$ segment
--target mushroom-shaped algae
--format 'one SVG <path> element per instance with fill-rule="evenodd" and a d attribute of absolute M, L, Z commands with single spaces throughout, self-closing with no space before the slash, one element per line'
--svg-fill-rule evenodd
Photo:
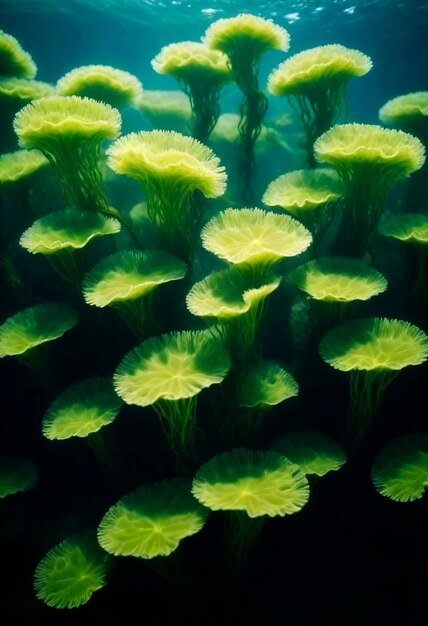
<path fill-rule="evenodd" d="M 230 358 L 221 341 L 207 331 L 185 331 L 167 334 L 147 340 L 126 355 L 119 365 L 114 376 L 114 383 L 117 394 L 128 404 L 135 404 L 143 407 L 152 406 L 158 415 L 169 444 L 177 458 L 193 455 L 195 446 L 196 404 L 198 393 L 212 385 L 221 383 L 230 368 Z"/>
<path fill-rule="evenodd" d="M 327 131 L 316 140 L 314 148 L 317 161 L 331 165 L 338 173 L 345 190 L 345 203 L 342 224 L 338 234 L 338 243 L 345 253 L 352 256 L 361 256 L 372 249 L 378 223 L 384 208 L 386 196 L 395 183 L 421 168 L 425 160 L 425 153 L 423 145 L 416 137 L 402 131 L 385 129 L 379 126 L 366 124 L 346 124 L 336 126 Z"/>
<path fill-rule="evenodd" d="M 116 253 L 102 260 L 91 270 L 86 274 L 83 284 L 83 293 L 87 303 L 99 307 L 111 306 L 117 311 L 135 334 L 141 338 L 151 334 L 156 327 L 156 323 L 153 311 L 153 296 L 158 287 L 169 282 L 183 279 L 188 269 L 183 262 L 164 252 L 156 250 L 150 250 L 140 251 L 130 250 Z"/>
<path fill-rule="evenodd" d="M 172 76 L 178 83 L 189 98 L 193 116 L 190 125 L 192 136 L 203 143 L 207 142 L 220 114 L 220 92 L 224 84 L 232 80 L 232 75 L 228 65 L 228 59 L 223 53 L 212 49 L 199 42 L 185 41 L 164 46 L 159 54 L 152 60 L 152 65 L 156 72 Z"/>
<path fill-rule="evenodd" d="M 141 82 L 129 72 L 104 65 L 88 65 L 73 69 L 60 78 L 56 85 L 56 93 L 61 96 L 69 96 L 73 95 L 89 98 L 106 103 L 115 108 L 120 109 L 131 106 L 138 106 L 143 94 L 143 88 Z"/>
<path fill-rule="evenodd" d="M 13 494 L 27 491 L 35 485 L 38 479 L 38 472 L 36 467 L 33 462 L 27 459 L 20 458 L 0 457 L 0 499 Z"/>
<path fill-rule="evenodd" d="M 252 201 L 252 179 L 255 167 L 254 147 L 260 132 L 263 120 L 268 107 L 267 96 L 259 89 L 259 68 L 262 57 L 269 50 L 287 51 L 289 47 L 289 35 L 287 31 L 277 25 L 272 21 L 250 14 L 243 13 L 231 18 L 222 18 L 212 23 L 205 33 L 203 40 L 206 45 L 227 55 L 235 81 L 243 95 L 240 110 L 240 122 L 239 126 L 240 142 L 238 157 L 238 171 L 243 182 L 243 197 L 245 201 Z"/>
<path fill-rule="evenodd" d="M 149 121 L 154 129 L 178 131 L 184 133 L 191 118 L 192 112 L 188 97 L 182 91 L 174 90 L 151 90 L 145 89 L 137 108 Z"/>
<path fill-rule="evenodd" d="M 371 470 L 371 478 L 376 489 L 380 494 L 398 502 L 409 502 L 422 498 L 428 487 L 428 432 L 416 433 L 402 435 L 394 439 L 384 446 L 376 457 Z"/>
<path fill-rule="evenodd" d="M 32 254 L 41 254 L 49 260 L 56 271 L 79 291 L 84 271 L 83 257 L 78 254 L 94 239 L 101 236 L 115 234 L 120 231 L 120 223 L 115 219 L 106 217 L 100 214 L 83 211 L 68 210 L 51 213 L 35 221 L 22 235 L 19 244 Z"/>
<path fill-rule="evenodd" d="M 87 532 L 66 539 L 47 552 L 36 568 L 34 578 L 34 587 L 37 597 L 50 607 L 60 609 L 65 608 L 69 609 L 76 608 L 87 603 L 95 592 L 105 586 L 106 580 L 108 555 L 100 548 L 91 533 Z"/>
<path fill-rule="evenodd" d="M 124 223 L 124 219 L 108 204 L 101 187 L 101 176 L 98 165 L 101 142 L 114 139 L 120 134 L 121 120 L 120 113 L 109 105 L 87 98 L 76 96 L 53 96 L 39 99 L 27 105 L 16 114 L 14 121 L 14 128 L 19 140 L 20 146 L 24 148 L 38 148 L 49 160 L 55 169 L 59 181 L 62 187 L 67 207 L 71 209 L 98 212 L 110 217 L 115 217 Z"/>
<path fill-rule="evenodd" d="M 31 79 L 37 74 L 37 68 L 30 54 L 24 50 L 19 42 L 16 38 L 0 29 L 0 77 L 13 77 Z"/>
<path fill-rule="evenodd" d="M 310 475 L 323 476 L 331 471 L 337 471 L 346 461 L 346 455 L 342 447 L 329 437 L 321 433 L 309 431 L 299 431 L 290 433 L 274 441 L 270 448 L 286 457 L 293 463 L 298 465 L 303 474 Z"/>
<path fill-rule="evenodd" d="M 241 564 L 253 542 L 268 517 L 283 517 L 300 511 L 309 500 L 309 488 L 307 479 L 297 466 L 278 453 L 271 451 L 255 451 L 239 448 L 216 455 L 198 469 L 193 481 L 192 493 L 200 503 L 213 511 L 224 511 L 228 513 L 229 531 L 229 551 L 236 564 Z"/>
<path fill-rule="evenodd" d="M 29 176 L 50 163 L 43 154 L 37 150 L 17 150 L 17 151 L 0 155 L 0 189 L 4 185 L 12 184 Z"/>
<path fill-rule="evenodd" d="M 320 168 L 316 170 L 297 170 L 289 172 L 280 176 L 269 184 L 262 198 L 262 202 L 268 206 L 281 207 L 305 225 L 312 233 L 316 247 L 320 246 L 323 237 L 333 217 L 333 208 L 344 194 L 344 189 L 337 174 L 333 169 Z"/>
<path fill-rule="evenodd" d="M 307 249 L 313 239 L 310 233 L 301 223 L 288 216 L 279 215 L 256 208 L 249 208 L 237 209 L 229 208 L 215 216 L 206 224 L 201 233 L 203 247 L 222 259 L 234 265 L 245 265 L 263 273 L 268 271 L 283 258 L 298 255 Z"/>
<path fill-rule="evenodd" d="M 209 148 L 193 138 L 171 131 L 143 131 L 124 136 L 112 144 L 108 150 L 108 165 L 115 172 L 135 179 L 142 184 L 147 195 L 147 208 L 149 217 L 153 224 L 161 246 L 167 251 L 188 262 L 192 257 L 196 234 L 200 219 L 197 208 L 192 200 L 195 191 L 199 191 L 207 198 L 216 198 L 224 193 L 227 176 L 218 158 Z"/>
<path fill-rule="evenodd" d="M 372 418 L 380 408 L 385 390 L 402 368 L 422 364 L 428 357 L 428 336 L 417 327 L 405 321 L 382 318 L 368 318 L 348 321 L 328 332 L 323 338 L 320 345 L 320 355 L 329 364 L 336 369 L 350 373 L 350 392 L 351 398 L 345 431 L 345 443 L 351 448 L 358 446 L 363 438 Z"/>
<path fill-rule="evenodd" d="M 98 542 L 107 552 L 116 556 L 131 556 L 146 559 L 152 559 L 156 557 L 167 557 L 176 550 L 182 540 L 195 534 L 201 530 L 205 523 L 208 513 L 191 494 L 191 483 L 186 479 L 176 478 L 142 486 L 119 500 L 104 516 L 98 528 Z"/>
<path fill-rule="evenodd" d="M 285 96 L 303 124 L 307 141 L 307 161 L 311 168 L 315 166 L 313 147 L 315 140 L 337 122 L 345 103 L 345 90 L 350 78 L 364 76 L 372 67 L 372 61 L 368 56 L 357 50 L 350 49 L 338 44 L 331 44 L 317 47 L 303 51 L 289 58 L 278 66 L 268 77 L 268 92 L 276 96 Z"/>
<path fill-rule="evenodd" d="M 78 320 L 78 315 L 71 307 L 62 303 L 48 303 L 34 306 L 24 310 L 7 319 L 0 327 L 0 358 L 8 356 L 15 356 L 29 367 L 35 375 L 39 377 L 42 381 L 47 379 L 49 372 L 47 368 L 47 354 L 46 349 L 50 342 L 60 337 L 68 330 L 74 327 Z"/>

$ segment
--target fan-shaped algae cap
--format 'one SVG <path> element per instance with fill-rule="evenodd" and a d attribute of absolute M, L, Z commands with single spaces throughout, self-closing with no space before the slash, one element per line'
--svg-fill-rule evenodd
<path fill-rule="evenodd" d="M 301 212 L 312 211 L 321 205 L 340 199 L 344 194 L 343 187 L 336 172 L 326 168 L 311 170 L 296 170 L 280 176 L 269 184 L 262 198 L 262 202 L 268 206 L 278 206 L 286 209 L 291 213 L 297 215 Z"/>
<path fill-rule="evenodd" d="M 211 510 L 244 511 L 252 518 L 263 516 L 283 516 L 300 511 L 309 499 L 309 490 L 308 481 L 298 467 L 283 456 L 273 451 L 255 451 L 239 448 L 217 455 L 199 468 L 193 482 L 192 492 L 199 502 Z"/>
<path fill-rule="evenodd" d="M 86 303 L 100 307 L 104 307 L 113 303 L 137 299 L 151 292 L 159 286 L 167 282 L 183 279 L 188 268 L 185 264 L 171 255 L 159 250 L 148 250 L 142 251 L 131 250 L 118 252 L 105 258 L 86 274 L 83 283 L 83 292 Z"/>
<path fill-rule="evenodd" d="M 174 90 L 151 90 L 145 89 L 141 100 L 136 107 L 153 122 L 157 124 L 157 128 L 165 128 L 165 124 L 171 122 L 170 117 L 174 121 L 186 122 L 191 116 L 191 108 L 189 98 L 182 91 Z"/>
<path fill-rule="evenodd" d="M 416 326 L 401 320 L 381 318 L 368 318 L 348 321 L 328 332 L 323 338 L 320 345 L 320 353 L 322 358 L 333 367 L 342 371 L 359 370 L 398 370 L 411 365 L 418 365 L 424 362 L 428 357 L 428 336 Z"/>
<path fill-rule="evenodd" d="M 316 97 L 316 91 L 324 83 L 330 87 L 334 86 L 338 88 L 352 78 L 362 76 L 372 68 L 372 61 L 368 56 L 357 50 L 347 48 L 338 44 L 330 44 L 308 49 L 292 56 L 283 62 L 269 75 L 267 88 L 270 94 L 278 96 L 305 94 L 308 90 L 313 91 Z"/>
<path fill-rule="evenodd" d="M 0 80 L 0 100 L 5 99 L 11 101 L 15 101 L 22 106 L 25 103 L 40 98 L 54 95 L 55 90 L 53 85 L 45 82 L 33 80 L 28 80 L 24 78 L 13 78 L 5 80 Z"/>
<path fill-rule="evenodd" d="M 219 257 L 233 264 L 240 264 L 244 263 L 252 265 L 263 264 L 272 265 L 285 257 L 295 256 L 306 250 L 312 241 L 312 235 L 301 223 L 288 216 L 270 213 L 257 208 L 250 208 L 236 209 L 230 208 L 221 212 L 210 220 L 203 229 L 201 235 L 203 247 Z"/>
<path fill-rule="evenodd" d="M 185 331 L 172 333 L 149 339 L 127 354 L 119 365 L 114 376 L 114 383 L 117 394 L 127 403 L 148 406 L 159 400 L 174 401 L 195 396 L 203 389 L 221 382 L 228 372 L 230 365 L 230 358 L 221 341 L 213 336 L 207 331 Z"/>
<path fill-rule="evenodd" d="M 124 174 L 136 179 L 142 183 L 153 183 L 184 188 L 188 194 L 197 189 L 206 197 L 214 198 L 223 194 L 225 189 L 227 176 L 224 167 L 220 165 L 220 161 L 210 148 L 192 138 L 173 131 L 159 131 L 155 130 L 129 134 L 115 141 L 107 150 L 109 167 L 118 174 Z"/>
<path fill-rule="evenodd" d="M 372 481 L 377 491 L 381 494 L 395 501 L 406 502 L 420 499 L 428 488 L 428 432 L 401 435 L 384 446 L 374 461 L 371 472 Z"/>
<path fill-rule="evenodd" d="M 420 213 L 405 213 L 405 214 L 385 216 L 380 222 L 379 227 L 379 231 L 382 235 L 400 240 L 400 241 L 423 245 L 428 245 L 428 215 Z"/>
<path fill-rule="evenodd" d="M 22 179 L 26 178 L 49 163 L 48 159 L 40 152 L 36 150 L 19 150 L 14 152 L 0 155 L 0 185 L 5 184 L 12 183 Z"/>
<path fill-rule="evenodd" d="M 99 102 L 89 98 L 82 98 L 78 96 L 54 96 L 38 99 L 25 106 L 16 114 L 13 125 L 21 147 L 42 149 L 47 146 L 54 140 L 66 140 L 72 142 L 80 140 L 96 140 L 100 142 L 106 139 L 115 139 L 119 134 L 121 126 L 121 118 L 119 112 L 107 104 Z"/>
<path fill-rule="evenodd" d="M 43 418 L 42 429 L 44 436 L 51 440 L 63 440 L 72 437 L 84 437 L 99 430 L 104 426 L 110 424 L 116 417 L 120 410 L 122 403 L 115 392 L 111 379 L 104 377 L 92 377 L 76 384 L 66 390 L 54 400 Z"/>
<path fill-rule="evenodd" d="M 142 486 L 130 494 L 124 497 L 105 514 L 98 529 L 98 542 L 108 552 L 117 556 L 131 556 L 149 559 L 160 556 L 166 557 L 176 550 L 182 540 L 200 531 L 204 525 L 207 517 L 207 511 L 193 497 L 190 492 L 191 484 L 187 479 L 176 478 Z"/>
<path fill-rule="evenodd" d="M 81 249 L 96 237 L 118 233 L 122 227 L 116 219 L 106 217 L 98 213 L 86 211 L 65 210 L 67 211 L 58 211 L 47 215 L 35 221 L 22 235 L 19 244 L 33 254 L 39 253 L 47 255 L 53 254 L 66 249 Z"/>
<path fill-rule="evenodd" d="M 71 70 L 59 79 L 56 86 L 57 95 L 66 96 L 76 95 L 82 97 L 86 97 L 106 103 L 117 108 L 121 108 L 138 104 L 142 98 L 143 88 L 139 79 L 130 73 L 107 65 L 86 65 Z"/>
<path fill-rule="evenodd" d="M 314 474 L 319 476 L 323 476 L 329 472 L 338 470 L 346 461 L 346 455 L 344 451 L 335 441 L 321 433 L 309 431 L 302 431 L 288 434 L 278 439 L 272 444 L 271 449 L 272 449 L 288 458 L 291 462 L 296 464 L 305 475 L 309 475 Z"/>
<path fill-rule="evenodd" d="M 315 299 L 327 302 L 348 302 L 356 300 L 367 300 L 376 295 L 385 291 L 388 285 L 387 281 L 383 275 L 363 262 L 357 259 L 341 257 L 325 257 L 301 265 L 289 273 L 287 278 L 292 283 Z"/>
<path fill-rule="evenodd" d="M 24 50 L 19 42 L 15 37 L 0 30 L 0 77 L 17 77 L 31 79 L 37 74 L 37 68 L 30 54 Z"/>
<path fill-rule="evenodd" d="M 425 149 L 420 140 L 412 135 L 399 130 L 383 128 L 374 124 L 350 124 L 336 125 L 321 135 L 314 144 L 314 149 L 316 160 L 323 163 L 327 163 L 335 168 L 346 167 L 356 164 L 369 164 L 376 168 L 382 168 L 387 167 L 396 172 L 397 178 L 403 178 L 408 176 L 413 172 L 421 168 L 425 160 Z"/>
<path fill-rule="evenodd" d="M 34 306 L 24 310 L 7 319 L 0 327 L 0 358 L 15 355 L 19 356 L 41 344 L 58 338 L 77 324 L 78 314 L 67 304 L 54 302 Z"/>
<path fill-rule="evenodd" d="M 190 84 L 194 83 L 195 81 L 208 79 L 214 83 L 220 83 L 232 80 L 232 75 L 228 63 L 227 56 L 221 52 L 210 48 L 201 42 L 187 41 L 172 43 L 162 48 L 160 52 L 151 62 L 153 69 L 160 74 L 166 74 Z"/>
<path fill-rule="evenodd" d="M 257 278 L 249 271 L 243 271 L 235 267 L 212 273 L 192 287 L 186 297 L 186 306 L 193 315 L 207 318 L 228 319 L 243 315 L 255 307 L 277 289 L 281 281 L 279 277 L 274 276 Z"/>
<path fill-rule="evenodd" d="M 426 119 L 428 124 L 428 91 L 420 91 L 399 96 L 392 99 L 383 105 L 379 111 L 379 117 L 382 122 L 386 124 L 406 125 L 411 124 L 418 119 L 422 120 Z"/>
<path fill-rule="evenodd" d="M 228 18 L 222 18 L 212 23 L 206 31 L 202 41 L 213 49 L 219 50 L 230 56 L 240 52 L 246 58 L 259 57 L 268 50 L 280 50 L 285 52 L 288 50 L 290 37 L 287 31 L 272 21 L 247 13 L 242 13 L 234 17 Z"/>
<path fill-rule="evenodd" d="M 63 541 L 47 552 L 36 568 L 34 579 L 34 586 L 37 598 L 41 600 L 50 607 L 61 609 L 65 608 L 69 609 L 76 608 L 88 602 L 95 591 L 105 586 L 108 555 L 105 554 L 97 544 L 95 538 L 86 533 L 75 537 L 71 537 Z"/>
<path fill-rule="evenodd" d="M 3 458 L 0 458 L 0 499 L 13 494 L 27 491 L 35 485 L 38 479 L 38 473 L 34 464 L 29 460 L 21 458 Z"/>
<path fill-rule="evenodd" d="M 238 406 L 253 408 L 264 408 L 276 405 L 284 401 L 289 398 L 297 396 L 299 392 L 299 386 L 295 379 L 277 363 L 269 361 L 261 361 L 256 367 L 251 370 L 244 378 L 240 386 L 238 394 Z"/>

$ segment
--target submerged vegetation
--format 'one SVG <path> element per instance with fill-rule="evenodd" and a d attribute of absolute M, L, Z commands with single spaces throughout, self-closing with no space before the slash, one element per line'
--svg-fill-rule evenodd
<path fill-rule="evenodd" d="M 336 43 L 305 50 L 285 59 L 291 35 L 278 24 L 247 13 L 213 22 L 199 41 L 166 42 L 145 72 L 175 80 L 181 90 L 146 90 L 140 77 L 108 65 L 82 65 L 59 77 L 55 85 L 35 81 L 37 65 L 14 37 L 0 30 L 0 108 L 6 130 L 0 162 L 0 271 L 1 279 L 0 360 L 7 383 L 31 397 L 31 426 L 25 419 L 13 455 L 0 455 L 0 499 L 25 498 L 38 480 L 37 457 L 46 482 L 57 467 L 89 463 L 94 494 L 83 516 L 77 506 L 71 532 L 59 511 L 55 544 L 37 546 L 34 580 L 35 597 L 54 609 L 80 607 L 107 583 L 111 570 L 131 556 L 178 585 L 198 534 L 222 532 L 223 570 L 234 577 L 251 557 L 251 550 L 268 518 L 287 529 L 288 518 L 303 516 L 319 482 L 332 480 L 369 459 L 366 488 L 399 503 L 422 499 L 428 483 L 427 423 L 415 409 L 388 424 L 389 386 L 409 385 L 411 395 L 418 385 L 398 372 L 412 365 L 426 374 L 428 351 L 428 206 L 416 207 L 410 191 L 414 173 L 426 171 L 428 91 L 398 96 L 382 106 L 378 116 L 389 128 L 352 119 L 345 92 L 349 80 L 376 71 L 376 59 Z M 259 68 L 268 50 L 282 57 L 263 85 Z M 18 450 L 27 429 L 40 435 L 34 449 Z M 286 96 L 289 106 L 284 116 L 274 116 L 275 96 Z M 280 174 L 269 172 L 271 151 L 278 155 Z M 83 440 L 97 452 L 87 460 L 85 456 Z M 229 93 L 235 98 L 235 111 L 226 111 Z M 15 368 L 12 356 L 30 369 Z M 50 343 L 59 344 L 49 361 Z M 416 189 L 428 189 L 422 178 Z"/>

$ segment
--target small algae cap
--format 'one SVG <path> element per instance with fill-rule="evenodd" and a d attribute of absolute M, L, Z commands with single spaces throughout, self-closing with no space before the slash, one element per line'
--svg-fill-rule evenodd
<path fill-rule="evenodd" d="M 249 208 L 237 209 L 229 208 L 211 219 L 203 229 L 201 235 L 203 247 L 219 257 L 232 264 L 267 265 L 273 265 L 283 258 L 298 255 L 308 248 L 312 241 L 312 235 L 301 223 L 288 216 L 272 213 L 256 208 Z"/>
<path fill-rule="evenodd" d="M 266 515 L 270 517 L 287 515 L 300 511 L 309 499 L 309 490 L 308 481 L 298 467 L 283 456 L 273 451 L 253 451 L 241 448 L 217 455 L 202 466 L 197 472 L 193 482 L 192 492 L 199 502 L 211 510 L 245 511 L 251 519 Z"/>
<path fill-rule="evenodd" d="M 49 214 L 35 221 L 22 235 L 19 242 L 22 247 L 34 254 L 39 253 L 47 255 L 53 254 L 66 249 L 70 250 L 83 248 L 93 239 L 100 236 L 118 233 L 122 227 L 116 219 L 106 217 L 98 213 L 86 211 L 76 211 L 66 210 Z"/>
<path fill-rule="evenodd" d="M 407 127 L 412 127 L 417 123 L 424 120 L 428 121 L 428 91 L 421 91 L 402 95 L 394 98 L 381 107 L 379 114 L 380 120 L 386 124 Z"/>
<path fill-rule="evenodd" d="M 50 550 L 40 562 L 35 570 L 34 585 L 37 598 L 41 600 L 50 607 L 60 609 L 65 608 L 70 609 L 78 607 L 88 602 L 95 591 L 105 586 L 106 582 L 106 573 L 108 556 L 101 550 L 92 534 L 86 533 L 65 540 Z"/>
<path fill-rule="evenodd" d="M 13 78 L 6 80 L 0 80 L 0 101 L 5 100 L 11 102 L 15 102 L 18 106 L 22 106 L 28 102 L 43 97 L 52 96 L 54 93 L 54 87 L 50 84 L 45 82 L 33 80 L 29 80 L 22 78 Z"/>
<path fill-rule="evenodd" d="M 371 475 L 374 486 L 379 493 L 395 501 L 402 502 L 414 501 L 421 498 L 428 487 L 428 432 L 403 435 L 389 442 L 380 452 L 376 458 L 372 467 Z"/>
<path fill-rule="evenodd" d="M 36 150 L 19 150 L 14 152 L 0 155 L 0 185 L 11 183 L 24 179 L 48 164 L 49 162 L 43 154 Z"/>
<path fill-rule="evenodd" d="M 356 300 L 367 300 L 376 295 L 385 291 L 387 287 L 387 281 L 382 274 L 357 259 L 340 257 L 326 257 L 301 265 L 289 273 L 287 278 L 292 283 L 315 299 L 327 302 L 348 302 Z"/>
<path fill-rule="evenodd" d="M 43 343 L 57 339 L 77 324 L 78 315 L 68 304 L 58 303 L 46 303 L 26 309 L 7 319 L 0 327 L 0 358 L 7 356 L 18 356 Z"/>
<path fill-rule="evenodd" d="M 288 434 L 278 439 L 272 444 L 271 449 L 285 456 L 293 463 L 299 466 L 302 472 L 306 475 L 314 475 L 323 476 L 329 472 L 338 470 L 346 461 L 346 455 L 343 449 L 334 441 L 330 438 L 320 433 L 308 431 L 301 431 Z"/>
<path fill-rule="evenodd" d="M 261 361 L 256 367 L 251 370 L 244 378 L 240 386 L 238 394 L 238 406 L 253 408 L 264 408 L 276 405 L 291 397 L 297 396 L 299 392 L 299 386 L 293 377 L 277 363 L 269 361 Z"/>
<path fill-rule="evenodd" d="M 290 37 L 287 31 L 272 21 L 250 14 L 243 13 L 233 17 L 220 19 L 212 23 L 207 30 L 203 38 L 204 43 L 214 49 L 219 50 L 230 56 L 241 53 L 244 58 L 259 57 L 268 50 L 280 50 L 285 52 L 288 50 Z"/>
<path fill-rule="evenodd" d="M 341 371 L 360 370 L 400 370 L 407 366 L 422 364 L 428 357 L 428 336 L 416 326 L 401 320 L 381 318 L 368 318 L 348 321 L 328 332 L 323 338 L 320 345 L 320 353 L 322 357 L 328 364 Z"/>
<path fill-rule="evenodd" d="M 121 126 L 121 118 L 119 112 L 107 104 L 99 102 L 89 98 L 82 98 L 78 96 L 53 96 L 37 99 L 24 107 L 16 114 L 13 125 L 21 147 L 42 149 L 50 147 L 52 141 L 63 141 L 74 142 L 84 140 L 96 140 L 100 142 L 105 139 L 115 139 L 119 134 Z"/>
<path fill-rule="evenodd" d="M 425 149 L 420 140 L 412 135 L 399 130 L 383 128 L 374 124 L 350 124 L 336 125 L 321 135 L 314 144 L 315 157 L 317 161 L 328 164 L 336 168 L 347 168 L 359 164 L 370 165 L 378 169 L 388 168 L 395 173 L 395 179 L 407 177 L 413 172 L 421 168 L 425 160 Z"/>
<path fill-rule="evenodd" d="M 235 266 L 225 270 L 212 273 L 192 287 L 186 297 L 186 304 L 189 311 L 194 315 L 209 318 L 215 318 L 223 320 L 240 316 L 255 308 L 272 293 L 277 289 L 281 281 L 280 277 L 272 276 L 260 277 L 254 276 L 250 269 L 243 271 Z"/>
<path fill-rule="evenodd" d="M 262 202 L 268 206 L 278 206 L 283 208 L 294 215 L 311 211 L 322 205 L 340 199 L 344 194 L 343 187 L 336 172 L 326 167 L 314 170 L 296 170 L 280 176 L 269 184 L 262 198 Z"/>
<path fill-rule="evenodd" d="M 214 154 L 212 150 L 195 139 L 174 131 L 159 131 L 155 130 L 128 134 L 114 142 L 107 151 L 109 167 L 118 174 L 123 174 L 135 179 L 144 184 L 158 184 L 164 187 L 168 186 L 186 190 L 188 194 L 197 189 L 206 197 L 214 198 L 223 194 L 225 189 L 227 176 L 224 168 L 220 164 L 219 158 Z"/>
<path fill-rule="evenodd" d="M 185 331 L 172 333 L 149 339 L 127 354 L 118 367 L 114 376 L 114 383 L 117 394 L 127 403 L 142 406 L 149 406 L 159 400 L 173 401 L 193 397 L 203 389 L 222 382 L 230 367 L 230 358 L 221 341 L 211 335 L 209 331 Z"/>
<path fill-rule="evenodd" d="M 122 108 L 138 104 L 142 98 L 143 90 L 141 82 L 133 75 L 128 72 L 105 65 L 89 65 L 76 68 L 67 73 L 58 80 L 56 87 L 57 95 L 66 96 L 76 95 L 82 97 L 86 97 L 106 103 L 117 108 Z"/>
<path fill-rule="evenodd" d="M 84 297 L 87 303 L 95 306 L 102 307 L 119 302 L 134 300 L 150 293 L 159 286 L 168 282 L 184 278 L 188 267 L 173 256 L 161 251 L 153 250 L 139 251 L 131 250 L 116 253 L 102 260 L 90 271 L 86 275 L 83 282 L 83 289 Z"/>
<path fill-rule="evenodd" d="M 183 42 L 173 43 L 162 48 L 160 52 L 151 62 L 153 69 L 160 74 L 166 74 L 171 76 L 180 81 L 190 84 L 199 81 L 208 81 L 214 84 L 218 84 L 223 82 L 232 80 L 231 72 L 228 66 L 228 59 L 223 53 L 212 49 L 200 42 L 184 41 Z"/>
<path fill-rule="evenodd" d="M 31 79 L 37 74 L 37 68 L 31 56 L 28 52 L 24 51 L 17 39 L 11 35 L 0 30 L 0 77 L 17 77 Z"/>
<path fill-rule="evenodd" d="M 35 485 L 38 479 L 38 473 L 34 464 L 30 460 L 19 458 L 0 458 L 0 499 L 12 494 L 27 491 Z"/>
<path fill-rule="evenodd" d="M 176 550 L 182 540 L 200 531 L 204 525 L 207 517 L 207 512 L 191 495 L 191 483 L 186 479 L 177 478 L 156 483 L 144 485 L 132 493 L 124 497 L 105 514 L 98 529 L 98 540 L 103 549 L 116 556 L 131 556 L 149 559 L 160 556 L 166 557 Z"/>
<path fill-rule="evenodd" d="M 137 107 L 151 122 L 157 129 L 173 130 L 177 130 L 177 126 L 181 126 L 191 118 L 191 108 L 189 98 L 182 91 L 174 90 L 149 90 L 145 89 L 142 97 Z"/>
<path fill-rule="evenodd" d="M 303 51 L 289 58 L 279 65 L 268 77 L 268 91 L 273 95 L 279 96 L 297 95 L 314 92 L 315 97 L 320 85 L 324 84 L 334 87 L 339 88 L 353 77 L 364 76 L 372 67 L 372 62 L 369 57 L 357 50 L 350 49 L 338 44 L 331 44 L 317 47 Z"/>
<path fill-rule="evenodd" d="M 413 244 L 428 245 L 428 215 L 420 213 L 413 214 L 409 213 L 398 215 L 394 215 L 385 216 L 381 221 L 379 225 L 379 231 L 382 235 Z"/>
<path fill-rule="evenodd" d="M 99 430 L 113 421 L 119 412 L 122 403 L 115 392 L 111 378 L 93 377 L 80 382 L 64 391 L 50 406 L 43 419 L 42 428 L 44 436 L 51 440 L 63 440 L 72 437 L 84 437 Z"/>

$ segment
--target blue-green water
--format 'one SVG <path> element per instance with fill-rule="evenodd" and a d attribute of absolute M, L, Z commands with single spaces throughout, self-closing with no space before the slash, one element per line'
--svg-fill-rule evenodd
<path fill-rule="evenodd" d="M 141 485 L 185 475 L 190 481 L 200 466 L 215 455 L 239 446 L 266 451 L 279 436 L 301 430 L 316 430 L 346 447 L 342 428 L 350 401 L 349 376 L 328 366 L 317 353 L 321 335 L 305 339 L 305 323 L 297 290 L 287 281 L 288 271 L 312 257 L 310 252 L 282 261 L 278 270 L 283 282 L 269 298 L 256 339 L 261 356 L 279 363 L 299 382 L 299 394 L 270 409 L 253 439 L 228 432 L 224 422 L 234 378 L 218 385 L 227 391 L 204 390 L 198 400 L 196 446 L 193 459 L 178 467 L 153 409 L 125 404 L 104 439 L 101 457 L 82 440 L 50 441 L 42 436 L 42 420 L 53 399 L 70 386 L 91 376 L 112 376 L 122 359 L 138 342 L 114 310 L 91 307 L 63 281 L 42 255 L 31 255 L 18 244 L 21 235 L 37 217 L 64 209 L 64 198 L 51 170 L 38 173 L 25 188 L 0 188 L 1 259 L 0 324 L 19 311 L 48 301 L 65 301 L 79 313 L 79 324 L 63 336 L 52 348 L 53 380 L 40 382 L 15 357 L 0 358 L 0 385 L 3 401 L 0 422 L 0 456 L 30 459 L 38 469 L 38 482 L 30 490 L 0 499 L 0 536 L 3 574 L 0 589 L 0 614 L 6 624 L 42 625 L 131 623 L 195 625 L 238 623 L 295 626 L 318 624 L 424 624 L 425 582 L 428 511 L 426 496 L 413 502 L 395 502 L 377 493 L 369 475 L 378 452 L 394 437 L 428 431 L 427 363 L 402 370 L 387 389 L 381 406 L 357 450 L 348 450 L 348 461 L 340 470 L 311 482 L 309 502 L 296 514 L 268 519 L 241 570 L 235 572 L 225 557 L 225 523 L 221 512 L 211 513 L 203 530 L 183 541 L 176 555 L 155 562 L 129 557 L 111 557 L 106 585 L 79 609 L 51 609 L 35 596 L 33 582 L 35 567 L 52 547 L 85 529 L 95 530 L 109 507 Z M 272 20 L 290 33 L 289 52 L 267 51 L 260 64 L 260 89 L 265 92 L 268 74 L 284 59 L 312 47 L 335 43 L 361 51 L 373 60 L 373 69 L 365 76 L 351 80 L 347 88 L 347 112 L 342 111 L 339 122 L 379 124 L 378 109 L 394 96 L 428 90 L 428 4 L 424 2 L 376 1 L 204 2 L 106 1 L 32 2 L 0 2 L 0 29 L 16 38 L 38 65 L 37 79 L 53 84 L 68 71 L 81 65 L 104 64 L 133 73 L 147 91 L 179 89 L 174 79 L 154 72 L 150 62 L 168 43 L 199 39 L 212 22 L 246 11 Z M 367 302 L 360 303 L 348 314 L 351 319 L 376 316 L 407 321 L 428 333 L 427 262 L 415 249 L 379 235 L 365 259 L 386 277 L 389 289 Z M 267 209 L 261 199 L 268 184 L 282 174 L 305 166 L 303 127 L 285 98 L 269 97 L 265 124 L 272 128 L 277 117 L 286 113 L 288 124 L 281 129 L 283 144 L 275 143 L 256 152 L 252 206 Z M 182 286 L 168 286 L 154 303 L 158 334 L 204 328 L 204 323 L 187 312 L 184 297 L 194 283 L 227 266 L 202 249 L 197 237 L 195 257 Z M 227 207 L 243 208 L 249 205 L 241 197 L 241 184 L 236 171 L 236 143 L 208 142 L 226 168 L 229 180 L 225 196 L 206 201 L 200 227 Z M 428 195 L 425 177 L 415 174 L 394 186 L 385 202 L 385 213 L 428 213 Z M 146 198 L 138 183 L 103 166 L 103 190 L 109 202 L 127 217 L 133 205 Z M 108 254 L 137 246 L 124 229 L 116 242 L 97 241 L 84 260 L 86 272 Z M 154 129 L 149 119 L 134 108 L 122 110 L 122 134 Z M 221 112 L 238 113 L 241 92 L 230 84 L 221 93 Z M 3 115 L 1 153 L 18 149 L 17 138 Z M 334 219 L 320 255 L 335 254 L 332 241 L 337 225 Z M 138 233 L 139 246 L 157 247 L 151 230 Z M 422 285 L 415 289 L 419 266 L 423 268 Z"/>

